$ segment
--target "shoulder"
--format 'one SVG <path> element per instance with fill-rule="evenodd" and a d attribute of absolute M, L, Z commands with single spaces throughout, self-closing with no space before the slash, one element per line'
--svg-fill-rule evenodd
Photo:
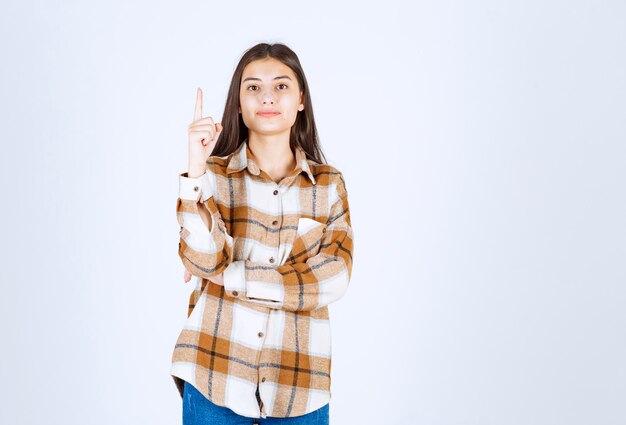
<path fill-rule="evenodd" d="M 227 167 L 231 158 L 233 154 L 232 153 L 228 155 L 220 157 L 218 156 L 211 156 L 207 159 L 206 164 L 206 170 L 211 173 L 217 175 L 226 175 Z"/>
<path fill-rule="evenodd" d="M 313 174 L 317 179 L 318 177 L 324 180 L 328 180 L 331 182 L 335 182 L 343 179 L 343 175 L 341 171 L 336 167 L 330 164 L 320 164 L 312 160 L 307 160 L 310 168 Z"/>
<path fill-rule="evenodd" d="M 328 164 L 320 164 L 312 160 L 307 160 L 318 185 L 328 186 L 331 191 L 338 197 L 343 195 L 347 195 L 346 184 L 342 171 L 335 166 Z"/>

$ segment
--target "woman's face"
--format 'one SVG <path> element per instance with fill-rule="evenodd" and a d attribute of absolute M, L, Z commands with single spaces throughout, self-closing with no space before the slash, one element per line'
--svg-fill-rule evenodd
<path fill-rule="evenodd" d="M 266 58 L 250 62 L 244 69 L 240 86 L 240 105 L 239 110 L 250 134 L 255 133 L 266 135 L 274 135 L 284 133 L 289 134 L 291 128 L 295 122 L 298 112 L 304 109 L 303 96 L 299 88 L 297 79 L 293 71 L 287 66 L 275 58 Z M 261 114 L 266 111 L 276 112 L 270 115 Z"/>

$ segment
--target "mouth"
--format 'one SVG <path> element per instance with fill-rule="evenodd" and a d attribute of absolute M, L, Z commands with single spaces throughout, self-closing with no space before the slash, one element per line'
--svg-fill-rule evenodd
<path fill-rule="evenodd" d="M 261 111 L 256 113 L 259 115 L 265 117 L 271 117 L 275 116 L 279 114 L 279 112 L 273 111 Z"/>

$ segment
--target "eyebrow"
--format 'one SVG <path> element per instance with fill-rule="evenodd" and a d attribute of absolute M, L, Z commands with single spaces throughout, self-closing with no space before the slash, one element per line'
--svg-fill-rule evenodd
<path fill-rule="evenodd" d="M 290 77 L 286 75 L 281 75 L 283 76 L 278 76 L 273 79 L 274 80 L 283 79 L 287 79 L 291 80 L 291 78 Z M 245 82 L 250 80 L 261 81 L 263 81 L 259 78 L 251 77 L 248 77 L 241 82 Z"/>

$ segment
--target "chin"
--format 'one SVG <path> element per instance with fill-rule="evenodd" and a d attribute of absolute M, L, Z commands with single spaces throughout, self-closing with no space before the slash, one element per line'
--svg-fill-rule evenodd
<path fill-rule="evenodd" d="M 248 126 L 249 131 L 251 131 L 255 132 L 259 134 L 266 134 L 268 135 L 280 133 L 287 131 L 289 131 L 291 127 L 275 126 L 266 126 L 258 127 L 254 126 L 250 127 Z"/>

